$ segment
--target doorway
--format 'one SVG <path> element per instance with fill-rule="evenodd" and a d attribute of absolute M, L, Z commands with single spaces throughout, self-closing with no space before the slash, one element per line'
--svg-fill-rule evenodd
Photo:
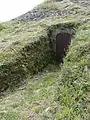
<path fill-rule="evenodd" d="M 71 34 L 67 33 L 59 33 L 56 37 L 56 62 L 59 63 L 63 63 L 63 59 L 66 55 L 66 50 L 67 50 L 69 45 L 71 41 Z"/>

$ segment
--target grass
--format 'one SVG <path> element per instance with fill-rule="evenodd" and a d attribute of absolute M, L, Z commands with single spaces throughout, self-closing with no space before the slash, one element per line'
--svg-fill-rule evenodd
<path fill-rule="evenodd" d="M 53 116 L 54 107 L 56 107 L 56 104 L 54 100 L 55 99 L 55 95 L 57 87 L 57 79 L 59 75 L 60 68 L 56 68 L 55 66 L 49 66 L 51 67 L 55 70 L 54 71 L 48 72 L 43 72 L 42 74 L 36 75 L 32 78 L 28 78 L 27 80 L 27 84 L 24 85 L 17 89 L 15 92 L 11 93 L 9 91 L 9 96 L 7 93 L 3 93 L 6 94 L 6 97 L 2 97 L 2 99 L 0 99 L 0 119 L 3 120 L 3 119 L 6 120 L 24 120 L 33 119 L 37 120 L 41 119 L 45 119 L 45 115 L 47 115 L 51 120 L 54 115 Z M 45 70 L 47 71 L 49 69 Z"/>
<path fill-rule="evenodd" d="M 66 58 L 65 57 L 64 65 L 61 72 L 61 79 L 62 83 L 58 83 L 62 85 L 62 87 L 60 86 L 58 91 L 60 96 L 59 97 L 59 103 L 60 107 L 57 112 L 57 119 L 64 119 L 66 118 L 72 120 L 78 120 L 82 119 L 89 120 L 89 114 L 87 108 L 87 104 L 89 109 L 90 103 L 89 99 L 90 95 L 90 92 L 87 91 L 90 91 L 90 70 L 88 68 L 90 64 L 90 58 L 88 56 L 90 53 L 89 30 L 89 23 L 87 23 L 83 25 L 77 30 L 75 39 L 73 40 Z M 61 111 L 61 115 L 59 114 Z M 87 70 L 86 68 L 87 65 Z"/>
<path fill-rule="evenodd" d="M 1 24 L 0 25 L 0 31 L 1 31 L 6 28 Z"/>
<path fill-rule="evenodd" d="M 88 9 L 75 3 L 70 2 L 64 3 L 66 2 L 54 2 L 49 1 L 37 7 L 38 10 L 43 12 L 62 10 L 71 11 L 71 14 L 66 13 L 59 16 L 49 17 L 43 19 L 39 21 L 26 21 L 28 22 L 23 21 L 19 22 L 20 21 L 11 21 L 4 23 L 0 24 L 0 81 L 0 90 L 7 82 L 15 91 L 11 92 L 1 93 L 6 95 L 0 99 L 0 119 L 3 120 L 44 120 L 48 119 L 53 120 L 53 119 L 60 120 L 89 120 L 90 115 L 90 56 L 89 58 L 90 52 L 90 15 L 88 14 L 90 10 L 89 6 Z M 31 73 L 37 73 L 43 70 L 43 68 L 47 66 L 51 61 L 51 50 L 49 44 L 49 39 L 51 40 L 50 36 L 52 32 L 57 29 L 71 31 L 71 33 L 74 33 L 73 39 L 70 46 L 69 45 L 69 50 L 65 59 L 64 58 L 64 63 L 60 68 L 49 66 L 47 72 L 36 75 L 31 78 Z M 16 83 L 25 80 L 25 85 L 16 89 L 14 88 Z M 28 75 L 29 77 L 28 79 L 24 78 Z"/>

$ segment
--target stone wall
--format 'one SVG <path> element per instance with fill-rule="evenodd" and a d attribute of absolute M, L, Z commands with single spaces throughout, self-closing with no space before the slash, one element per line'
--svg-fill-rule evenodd
<path fill-rule="evenodd" d="M 49 32 L 50 34 L 49 33 L 51 44 L 53 55 L 54 60 L 56 60 L 56 36 L 61 33 L 67 33 L 71 35 L 71 36 L 73 40 L 73 36 L 75 33 L 75 29 L 76 25 L 73 23 L 69 23 L 65 24 L 61 24 L 51 27 Z"/>

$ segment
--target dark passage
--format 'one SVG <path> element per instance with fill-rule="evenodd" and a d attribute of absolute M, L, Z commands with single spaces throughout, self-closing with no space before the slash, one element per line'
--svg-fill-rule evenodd
<path fill-rule="evenodd" d="M 71 34 L 67 33 L 61 33 L 57 35 L 56 38 L 56 62 L 59 63 L 63 62 L 64 55 L 65 56 L 67 55 L 65 53 L 68 48 L 69 43 L 70 45 L 71 39 Z"/>

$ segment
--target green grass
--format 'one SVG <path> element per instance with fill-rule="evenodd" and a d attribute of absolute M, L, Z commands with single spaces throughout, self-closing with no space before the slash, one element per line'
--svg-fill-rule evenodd
<path fill-rule="evenodd" d="M 49 1 L 37 7 L 38 10 L 43 12 L 61 10 L 61 11 L 65 10 L 69 10 L 76 13 L 68 14 L 57 16 L 45 18 L 39 21 L 26 21 L 28 22 L 22 21 L 21 22 L 15 21 L 11 21 L 4 23 L 0 24 L 0 81 L 0 88 L 3 92 L 2 85 L 5 87 L 7 86 L 6 82 L 12 89 L 10 90 L 16 90 L 13 92 L 7 92 L 1 94 L 6 94 L 0 101 L 0 120 L 38 120 L 42 120 L 47 119 L 48 116 L 50 120 L 56 119 L 57 120 L 89 120 L 90 115 L 90 57 L 89 59 L 90 51 L 90 15 L 88 15 L 89 11 L 90 11 L 90 7 L 86 8 L 77 4 L 69 2 L 66 3 L 62 2 L 63 3 L 53 1 Z M 74 35 L 66 57 L 64 60 L 64 64 L 58 69 L 51 66 L 48 67 L 48 73 L 42 73 L 35 76 L 31 79 L 30 77 L 27 79 L 24 77 L 31 76 L 31 73 L 35 74 L 43 70 L 43 68 L 47 66 L 51 59 L 51 54 L 46 54 L 52 51 L 49 46 L 50 32 L 51 32 L 57 29 L 57 28 L 61 30 L 70 30 Z M 15 89 L 15 84 L 23 81 L 23 80 L 27 83 L 22 87 Z M 56 70 L 52 72 L 53 68 Z"/>
<path fill-rule="evenodd" d="M 1 31 L 6 28 L 1 24 L 0 25 L 0 31 Z"/>
<path fill-rule="evenodd" d="M 89 31 L 90 33 L 89 27 L 89 23 L 85 23 L 87 24 L 81 26 L 77 31 L 75 37 L 75 39 L 73 40 L 68 53 L 64 61 L 64 64 L 61 71 L 61 76 L 60 81 L 61 79 L 62 83 L 58 83 L 62 85 L 62 87 L 60 86 L 58 91 L 59 93 L 59 102 L 60 108 L 58 108 L 57 113 L 57 119 L 64 119 L 66 118 L 70 120 L 78 120 L 82 119 L 89 120 L 89 114 L 87 108 L 87 104 L 89 109 L 90 103 L 89 99 L 90 95 L 88 91 L 90 91 L 90 71 L 88 68 L 90 64 L 90 59 L 88 56 L 90 53 L 90 46 Z M 61 111 L 61 115 L 59 114 Z"/>
<path fill-rule="evenodd" d="M 2 97 L 2 99 L 0 99 L 0 119 L 3 120 L 23 120 L 34 119 L 36 120 L 45 119 L 45 114 L 49 114 L 47 115 L 51 118 L 49 119 L 53 119 L 54 115 L 53 113 L 56 106 L 57 105 L 54 100 L 57 92 L 57 77 L 58 79 L 60 69 L 55 67 L 56 66 L 49 66 L 51 67 L 55 70 L 50 72 L 44 72 L 42 74 L 36 75 L 32 78 L 28 78 L 27 80 L 27 84 L 24 85 L 19 88 L 14 92 L 13 93 L 9 92 L 9 96 L 6 91 L 6 93 L 4 93 L 6 97 Z M 47 71 L 49 69 L 45 70 Z"/>

